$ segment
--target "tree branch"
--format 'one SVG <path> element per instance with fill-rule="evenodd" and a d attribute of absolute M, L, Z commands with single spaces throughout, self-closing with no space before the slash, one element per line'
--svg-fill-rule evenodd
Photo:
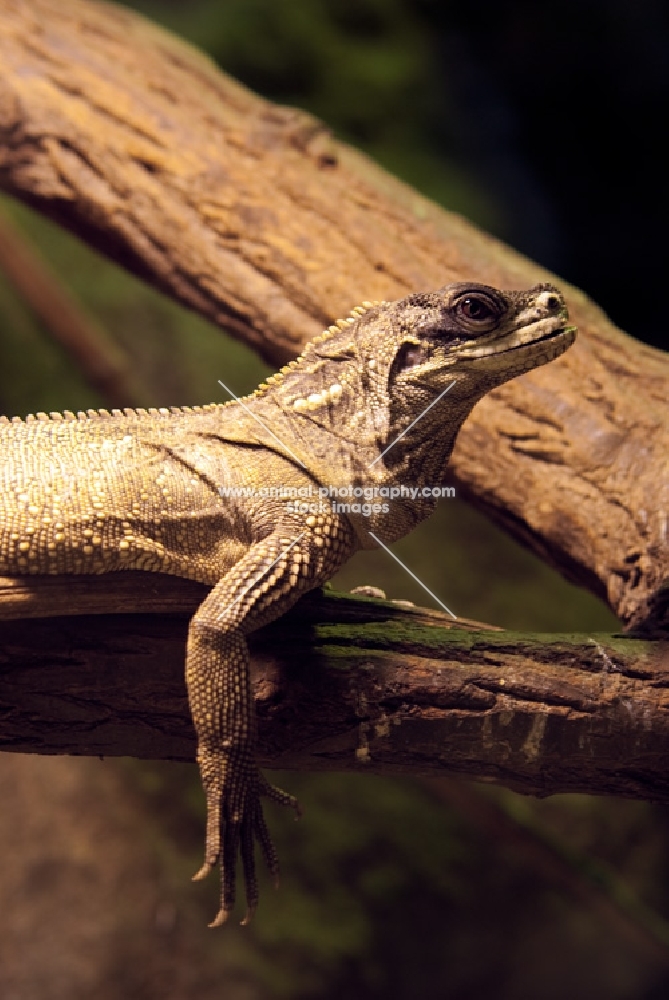
<path fill-rule="evenodd" d="M 131 360 L 75 300 L 30 245 L 0 209 L 0 267 L 33 314 L 41 321 L 52 336 L 68 353 L 93 389 L 99 392 L 111 407 L 140 406 L 146 398 L 146 390 L 132 370 Z"/>
<path fill-rule="evenodd" d="M 261 761 L 267 766 L 303 770 L 351 770 L 432 775 L 455 772 L 541 795 L 564 791 L 617 794 L 669 802 L 669 649 L 663 644 L 617 636 L 533 635 L 507 632 L 477 623 L 454 621 L 440 613 L 326 593 L 307 596 L 286 617 L 251 636 Z M 17 751 L 113 755 L 192 760 L 196 746 L 182 677 L 187 620 L 206 590 L 199 585 L 151 574 L 127 573 L 94 578 L 0 580 L 0 615 L 62 613 L 64 593 L 79 616 L 0 621 L 0 748 Z M 140 614 L 120 614 L 131 606 Z"/>
<path fill-rule="evenodd" d="M 220 73 L 199 53 L 126 9 L 84 0 L 3 1 L 0 19 L 0 186 L 82 236 L 93 246 L 205 316 L 231 330 L 277 364 L 297 352 L 302 343 L 362 299 L 390 298 L 470 277 L 504 287 L 521 287 L 549 277 L 548 273 L 400 183 L 358 153 L 333 140 L 321 123 L 300 112 L 270 105 Z M 455 478 L 470 499 L 565 575 L 603 597 L 625 622 L 667 625 L 669 567 L 666 540 L 669 358 L 626 337 L 581 293 L 560 281 L 581 334 L 574 348 L 557 362 L 498 389 L 478 404 L 460 435 L 452 462 Z"/>

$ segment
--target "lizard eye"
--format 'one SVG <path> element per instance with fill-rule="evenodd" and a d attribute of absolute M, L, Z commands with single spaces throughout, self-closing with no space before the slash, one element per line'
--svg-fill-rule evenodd
<path fill-rule="evenodd" d="M 457 305 L 457 309 L 465 318 L 476 321 L 483 321 L 489 319 L 494 315 L 493 311 L 487 303 L 481 298 L 477 296 L 465 296 Z"/>
<path fill-rule="evenodd" d="M 455 315 L 464 327 L 481 331 L 494 328 L 499 318 L 500 312 L 499 304 L 490 297 L 479 292 L 463 294 L 454 304 Z"/>

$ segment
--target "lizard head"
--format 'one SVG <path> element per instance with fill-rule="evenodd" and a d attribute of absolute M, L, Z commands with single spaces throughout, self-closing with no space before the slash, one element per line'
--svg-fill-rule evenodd
<path fill-rule="evenodd" d="M 412 295 L 394 304 L 396 309 L 390 311 L 393 336 L 397 347 L 389 375 L 405 390 L 410 391 L 412 383 L 443 388 L 455 380 L 456 396 L 480 396 L 495 386 L 558 357 L 573 343 L 577 330 L 568 324 L 568 314 L 562 293 L 551 284 L 540 284 L 526 291 L 506 292 L 486 285 L 464 282 L 451 285 L 433 293 Z"/>
<path fill-rule="evenodd" d="M 413 452 L 416 461 L 425 461 L 425 449 L 434 453 L 435 461 L 450 451 L 461 424 L 479 398 L 498 385 L 560 356 L 574 341 L 576 330 L 569 323 L 563 295 L 554 285 L 540 284 L 524 291 L 502 291 L 487 285 L 470 282 L 449 285 L 435 292 L 413 294 L 396 302 L 364 303 L 307 345 L 302 355 L 261 388 L 300 433 L 308 433 L 306 425 L 317 425 L 352 446 L 363 464 L 415 424 L 402 449 L 393 449 L 390 464 Z"/>
<path fill-rule="evenodd" d="M 301 358 L 284 369 L 280 394 L 288 408 L 318 421 L 334 408 L 341 416 L 363 399 L 367 408 L 376 404 L 384 408 L 404 400 L 409 408 L 424 398 L 426 404 L 454 380 L 451 399 L 471 399 L 471 404 L 495 386 L 558 357 L 573 343 L 577 329 L 569 325 L 566 306 L 561 292 L 551 284 L 539 284 L 526 291 L 501 291 L 491 286 L 470 282 L 451 284 L 433 293 L 416 293 L 395 302 L 367 303 L 308 344 Z"/>

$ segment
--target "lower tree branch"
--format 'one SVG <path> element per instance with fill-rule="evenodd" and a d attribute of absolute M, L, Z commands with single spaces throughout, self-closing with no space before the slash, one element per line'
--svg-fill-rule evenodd
<path fill-rule="evenodd" d="M 477 623 L 455 622 L 440 613 L 327 593 L 307 595 L 286 617 L 251 636 L 261 760 L 265 766 L 303 770 L 358 770 L 419 775 L 461 774 L 539 795 L 568 791 L 615 794 L 669 802 L 669 646 L 664 643 L 611 635 L 535 635 L 502 631 Z M 0 621 L 0 748 L 13 751 L 115 755 L 192 761 L 196 747 L 182 678 L 187 620 L 204 593 L 201 586 L 150 574 L 111 574 L 104 578 L 72 578 L 64 585 L 63 578 L 0 580 L 0 616 L 62 613 L 65 592 L 71 615 Z M 126 611 L 130 600 L 138 613 L 91 614 L 92 610 Z"/>

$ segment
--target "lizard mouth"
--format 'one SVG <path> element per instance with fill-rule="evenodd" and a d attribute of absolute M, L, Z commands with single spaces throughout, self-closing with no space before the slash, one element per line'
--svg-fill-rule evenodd
<path fill-rule="evenodd" d="M 543 319 L 521 328 L 477 348 L 466 348 L 451 361 L 453 371 L 469 369 L 473 371 L 485 372 L 491 384 L 499 384 L 509 379 L 559 358 L 574 342 L 577 332 L 577 327 L 568 323 L 565 317 L 554 317 L 549 320 Z"/>
<path fill-rule="evenodd" d="M 572 325 L 565 325 L 555 330 L 549 331 L 540 335 L 540 336 L 525 340 L 502 349 L 499 353 L 506 353 L 528 347 L 531 348 L 541 343 L 558 342 L 563 339 L 569 339 L 569 343 L 572 343 L 577 331 L 576 327 Z"/>
<path fill-rule="evenodd" d="M 473 361 L 488 361 L 505 354 L 524 350 L 531 351 L 542 344 L 550 351 L 553 358 L 569 347 L 575 338 L 576 327 L 565 322 L 565 317 L 552 317 L 538 320 L 502 337 L 492 340 L 486 344 L 464 349 L 461 356 L 466 357 Z"/>

